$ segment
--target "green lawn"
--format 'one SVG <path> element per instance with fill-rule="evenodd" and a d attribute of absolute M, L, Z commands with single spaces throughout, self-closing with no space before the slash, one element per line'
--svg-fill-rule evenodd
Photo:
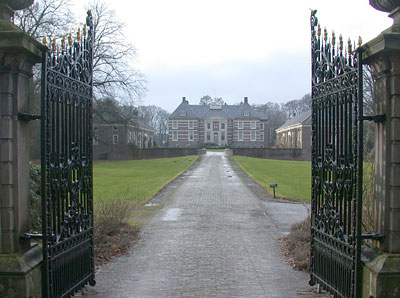
<path fill-rule="evenodd" d="M 255 158 L 239 156 L 235 156 L 234 158 L 241 168 L 252 178 L 259 184 L 263 186 L 272 195 L 272 190 L 269 185 L 277 183 L 276 194 L 277 197 L 285 198 L 299 201 L 310 202 L 311 198 L 311 162 L 293 161 L 276 160 Z"/>
<path fill-rule="evenodd" d="M 121 199 L 139 202 L 143 202 L 148 200 L 156 194 L 167 184 L 173 180 L 188 168 L 197 158 L 197 156 L 184 156 L 186 157 L 169 158 L 146 160 L 141 160 L 114 162 L 107 162 L 94 164 L 94 202 L 105 201 L 111 201 L 117 199 Z"/>

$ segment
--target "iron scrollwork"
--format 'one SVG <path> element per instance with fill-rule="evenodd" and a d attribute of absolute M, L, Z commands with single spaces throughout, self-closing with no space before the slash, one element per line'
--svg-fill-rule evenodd
<path fill-rule="evenodd" d="M 43 285 L 45 297 L 70 297 L 88 283 L 94 285 L 93 228 L 92 125 L 93 77 L 93 58 L 94 30 L 92 16 L 89 10 L 87 15 L 86 24 L 82 31 L 78 30 L 75 40 L 70 35 L 62 40 L 59 48 L 54 37 L 50 47 L 43 53 L 42 86 L 42 140 L 43 248 L 44 264 Z"/>
<path fill-rule="evenodd" d="M 312 224 L 311 251 L 311 284 L 317 283 L 336 297 L 359 297 L 359 269 L 361 226 L 360 220 L 361 214 L 362 135 L 362 85 L 361 64 L 359 52 L 352 49 L 356 46 L 349 41 L 344 48 L 342 36 L 337 40 L 334 31 L 330 38 L 326 29 L 322 32 L 316 16 L 316 11 L 312 11 L 311 16 L 312 52 L 312 203 L 311 218 Z"/>

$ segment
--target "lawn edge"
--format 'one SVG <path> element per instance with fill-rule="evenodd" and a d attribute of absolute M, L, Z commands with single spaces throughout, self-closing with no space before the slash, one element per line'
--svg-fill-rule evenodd
<path fill-rule="evenodd" d="M 272 199 L 279 199 L 282 200 L 299 203 L 304 203 L 306 204 L 310 202 L 308 202 L 300 199 L 283 197 L 277 196 L 274 198 L 273 197 L 273 195 L 267 187 L 266 185 L 256 180 L 256 178 L 244 169 L 240 164 L 235 158 L 235 156 L 231 156 L 234 161 L 238 166 L 248 177 L 252 179 L 252 181 L 264 189 Z M 270 159 L 273 160 L 275 159 Z"/>
<path fill-rule="evenodd" d="M 199 159 L 199 155 L 192 155 L 195 157 L 194 159 L 188 167 L 180 172 L 159 189 L 155 194 L 148 199 L 143 202 L 145 204 L 152 200 L 152 199 L 165 189 L 166 187 L 177 179 L 192 167 L 196 161 L 197 162 Z"/>

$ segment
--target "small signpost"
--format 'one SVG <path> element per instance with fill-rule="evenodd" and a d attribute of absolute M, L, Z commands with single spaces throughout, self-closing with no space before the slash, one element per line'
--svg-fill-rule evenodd
<path fill-rule="evenodd" d="M 279 185 L 277 184 L 270 184 L 270 188 L 274 189 L 273 190 L 273 197 L 275 198 L 276 197 L 275 194 L 275 188 Z"/>

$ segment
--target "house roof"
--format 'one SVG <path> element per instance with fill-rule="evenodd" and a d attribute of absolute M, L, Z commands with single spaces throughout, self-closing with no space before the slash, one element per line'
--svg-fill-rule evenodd
<path fill-rule="evenodd" d="M 306 111 L 290 119 L 283 124 L 283 125 L 276 129 L 276 130 L 280 130 L 284 128 L 296 125 L 311 125 L 311 110 Z"/>
<path fill-rule="evenodd" d="M 199 105 L 190 105 L 188 101 L 184 98 L 181 103 L 169 117 L 171 119 L 180 119 L 195 118 L 204 119 L 212 117 L 220 117 L 230 119 L 245 118 L 243 119 L 249 118 L 251 119 L 258 118 L 261 120 L 268 120 L 266 116 L 261 112 L 254 109 L 250 106 L 246 97 L 244 102 L 240 105 L 229 105 L 225 104 L 217 106 Z M 249 112 L 249 116 L 244 116 L 244 112 Z M 182 116 L 181 112 L 186 112 Z"/>

